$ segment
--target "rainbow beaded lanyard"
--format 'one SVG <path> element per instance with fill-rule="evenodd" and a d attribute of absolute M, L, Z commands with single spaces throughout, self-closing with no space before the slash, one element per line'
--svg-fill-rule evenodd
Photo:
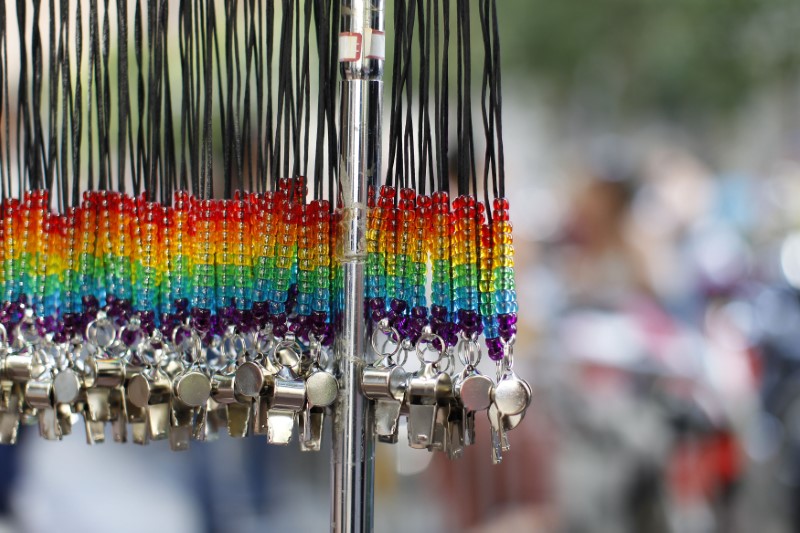
<path fill-rule="evenodd" d="M 439 8 L 424 3 L 417 14 L 415 2 L 399 2 L 395 9 L 395 44 L 388 169 L 385 183 L 371 192 L 367 222 L 366 298 L 364 309 L 372 329 L 372 345 L 377 360 L 362 375 L 362 391 L 380 405 L 376 431 L 380 441 L 397 442 L 400 395 L 408 410 L 407 430 L 410 447 L 444 452 L 451 458 L 461 457 L 465 446 L 474 443 L 474 415 L 486 410 L 492 427 L 492 459 L 497 464 L 509 447 L 506 432 L 520 424 L 531 398 L 530 386 L 512 371 L 517 315 L 512 228 L 505 192 L 499 69 L 496 3 L 492 0 L 478 2 L 485 48 L 481 103 L 485 145 L 482 192 L 478 184 L 473 133 L 470 68 L 470 4 L 465 0 L 457 1 L 457 166 L 452 177 L 448 165 L 448 76 L 449 10 L 445 7 L 441 12 L 445 38 L 439 39 Z M 412 48 L 415 26 L 419 29 L 419 106 L 416 121 L 412 113 Z M 477 371 L 483 350 L 498 365 L 495 381 Z M 433 128 L 429 103 L 430 64 L 435 64 Z M 403 364 L 414 353 L 422 366 L 412 374 L 404 373 Z M 451 201 L 451 176 L 458 193 Z M 457 373 L 457 358 L 464 368 Z"/>
<path fill-rule="evenodd" d="M 344 237 L 335 113 L 337 62 L 353 61 L 338 46 L 336 0 L 283 2 L 278 26 L 272 0 L 263 11 L 250 2 L 180 2 L 177 35 L 170 34 L 168 3 L 118 0 L 116 33 L 110 32 L 108 3 L 70 14 L 62 2 L 61 24 L 50 29 L 51 54 L 43 61 L 41 19 L 30 20 L 19 10 L 20 66 L 8 62 L 8 19 L 0 17 L 0 80 L 19 79 L 18 92 L 0 83 L 0 444 L 14 443 L 20 423 L 37 423 L 44 438 L 61 439 L 82 416 L 88 443 L 103 442 L 108 425 L 116 442 L 168 439 L 173 450 L 184 450 L 224 425 L 232 436 L 263 435 L 272 443 L 287 444 L 298 424 L 302 450 L 319 450 L 324 415 L 338 395 L 335 324 L 345 307 L 344 276 L 336 256 Z M 505 191 L 496 0 L 477 1 L 484 46 L 480 104 L 485 151 L 478 166 L 473 121 L 470 1 L 397 0 L 394 13 L 395 33 L 386 178 L 367 176 L 364 318 L 374 353 L 363 354 L 362 392 L 377 404 L 376 434 L 382 441 L 397 442 L 401 412 L 407 417 L 409 446 L 459 457 L 473 440 L 475 412 L 488 412 L 495 463 L 508 447 L 506 432 L 519 424 L 530 402 L 530 388 L 512 370 L 517 317 L 512 230 Z M 496 380 L 483 375 L 477 368 L 484 351 L 497 365 Z M 450 169 L 450 116 L 456 117 L 455 167 Z M 383 54 L 383 34 L 370 37 L 370 53 Z M 448 57 L 457 57 L 453 107 Z M 404 371 L 409 354 L 417 354 L 419 370 Z M 450 47 L 451 11 L 456 14 L 456 46 Z M 109 68 L 109 50 L 116 48 L 120 65 Z M 314 138 L 313 169 L 308 166 L 312 134 Z"/>
<path fill-rule="evenodd" d="M 447 113 L 436 116 L 436 138 L 432 139 L 426 92 L 422 97 L 417 136 L 425 148 L 420 153 L 419 176 L 416 180 L 413 150 L 403 140 L 413 138 L 413 119 L 408 105 L 402 127 L 403 90 L 410 92 L 411 84 L 404 75 L 397 77 L 393 91 L 389 170 L 386 182 L 371 198 L 367 234 L 367 305 L 372 325 L 392 328 L 413 346 L 426 327 L 452 348 L 462 339 L 475 339 L 483 334 L 489 358 L 501 362 L 516 334 L 517 306 L 514 279 L 514 252 L 508 200 L 502 196 L 504 190 L 499 65 L 493 65 L 492 50 L 498 35 L 489 26 L 495 14 L 493 2 L 481 2 L 481 18 L 487 50 L 482 104 L 486 138 L 484 170 L 484 201 L 478 198 L 470 104 L 470 82 L 466 65 L 469 61 L 468 30 L 469 5 L 458 5 L 459 70 L 458 91 L 463 97 L 458 106 L 458 167 L 456 171 L 458 194 L 451 202 L 446 143 L 447 133 Z M 396 24 L 405 31 L 398 32 L 395 46 L 406 51 L 395 59 L 401 63 L 394 72 L 407 72 L 414 26 L 414 8 L 409 6 L 399 14 Z M 419 18 L 421 50 L 430 53 L 430 25 L 425 26 L 426 11 Z M 448 95 L 447 78 L 436 78 L 435 106 L 438 111 Z M 430 70 L 422 64 L 420 86 L 423 91 L 429 82 Z M 442 73 L 447 71 L 447 47 L 443 51 Z M 430 171 L 430 194 L 426 194 L 426 172 Z"/>

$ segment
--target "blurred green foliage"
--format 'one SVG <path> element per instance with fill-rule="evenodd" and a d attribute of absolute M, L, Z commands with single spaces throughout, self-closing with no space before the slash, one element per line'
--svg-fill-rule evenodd
<path fill-rule="evenodd" d="M 673 117 L 692 115 L 720 115 L 734 110 L 762 86 L 781 84 L 796 87 L 800 78 L 800 0 L 497 0 L 501 32 L 503 68 L 507 83 L 516 83 L 525 78 L 532 79 L 559 103 L 613 106 L 623 113 L 658 113 Z M 478 83 L 482 65 L 481 32 L 477 14 L 477 0 L 472 0 L 473 82 Z M 387 0 L 387 72 L 391 72 L 394 2 Z"/>
<path fill-rule="evenodd" d="M 763 84 L 794 82 L 800 65 L 800 0 L 498 0 L 504 73 L 528 75 L 545 84 L 557 98 L 565 99 L 589 90 L 606 94 L 628 111 L 655 111 L 668 114 L 729 112 Z"/>

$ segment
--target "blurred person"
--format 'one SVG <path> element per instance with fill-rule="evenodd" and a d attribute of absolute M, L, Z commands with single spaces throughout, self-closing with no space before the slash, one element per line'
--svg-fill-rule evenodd
<path fill-rule="evenodd" d="M 639 249 L 631 243 L 627 231 L 631 204 L 635 191 L 635 184 L 632 178 L 623 174 L 595 172 L 577 188 L 573 197 L 571 209 L 567 219 L 562 254 L 558 259 L 566 298 L 570 306 L 614 308 L 624 304 L 633 296 L 639 294 L 649 295 L 651 291 L 643 258 Z"/>

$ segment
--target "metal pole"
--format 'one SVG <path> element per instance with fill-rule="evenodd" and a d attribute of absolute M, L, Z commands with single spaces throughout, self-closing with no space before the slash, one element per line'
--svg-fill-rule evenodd
<path fill-rule="evenodd" d="M 337 259 L 343 268 L 344 306 L 337 337 L 336 353 L 339 366 L 340 388 L 334 411 L 332 469 L 332 490 L 331 530 L 336 533 L 372 531 L 374 498 L 374 454 L 375 446 L 373 408 L 360 391 L 360 379 L 366 353 L 366 327 L 364 313 L 364 269 L 367 252 L 366 243 L 367 195 L 373 191 L 380 169 L 380 129 L 382 101 L 382 80 L 384 57 L 384 0 L 342 0 L 339 42 L 339 57 L 341 68 L 339 192 L 339 204 L 342 215 L 342 248 L 337 251 Z"/>

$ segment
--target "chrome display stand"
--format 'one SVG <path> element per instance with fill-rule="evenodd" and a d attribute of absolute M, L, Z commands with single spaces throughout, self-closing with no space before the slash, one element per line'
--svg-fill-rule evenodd
<path fill-rule="evenodd" d="M 367 197 L 370 186 L 375 184 L 380 172 L 380 147 L 384 52 L 384 0 L 342 0 L 339 42 L 339 56 L 342 78 L 340 85 L 340 125 L 339 196 L 341 213 L 342 247 L 335 255 L 343 270 L 343 314 L 337 325 L 336 357 L 339 365 L 340 385 L 333 418 L 331 529 L 335 533 L 373 531 L 375 438 L 373 429 L 374 408 L 360 391 L 360 378 L 366 355 L 366 327 L 364 315 Z"/>

